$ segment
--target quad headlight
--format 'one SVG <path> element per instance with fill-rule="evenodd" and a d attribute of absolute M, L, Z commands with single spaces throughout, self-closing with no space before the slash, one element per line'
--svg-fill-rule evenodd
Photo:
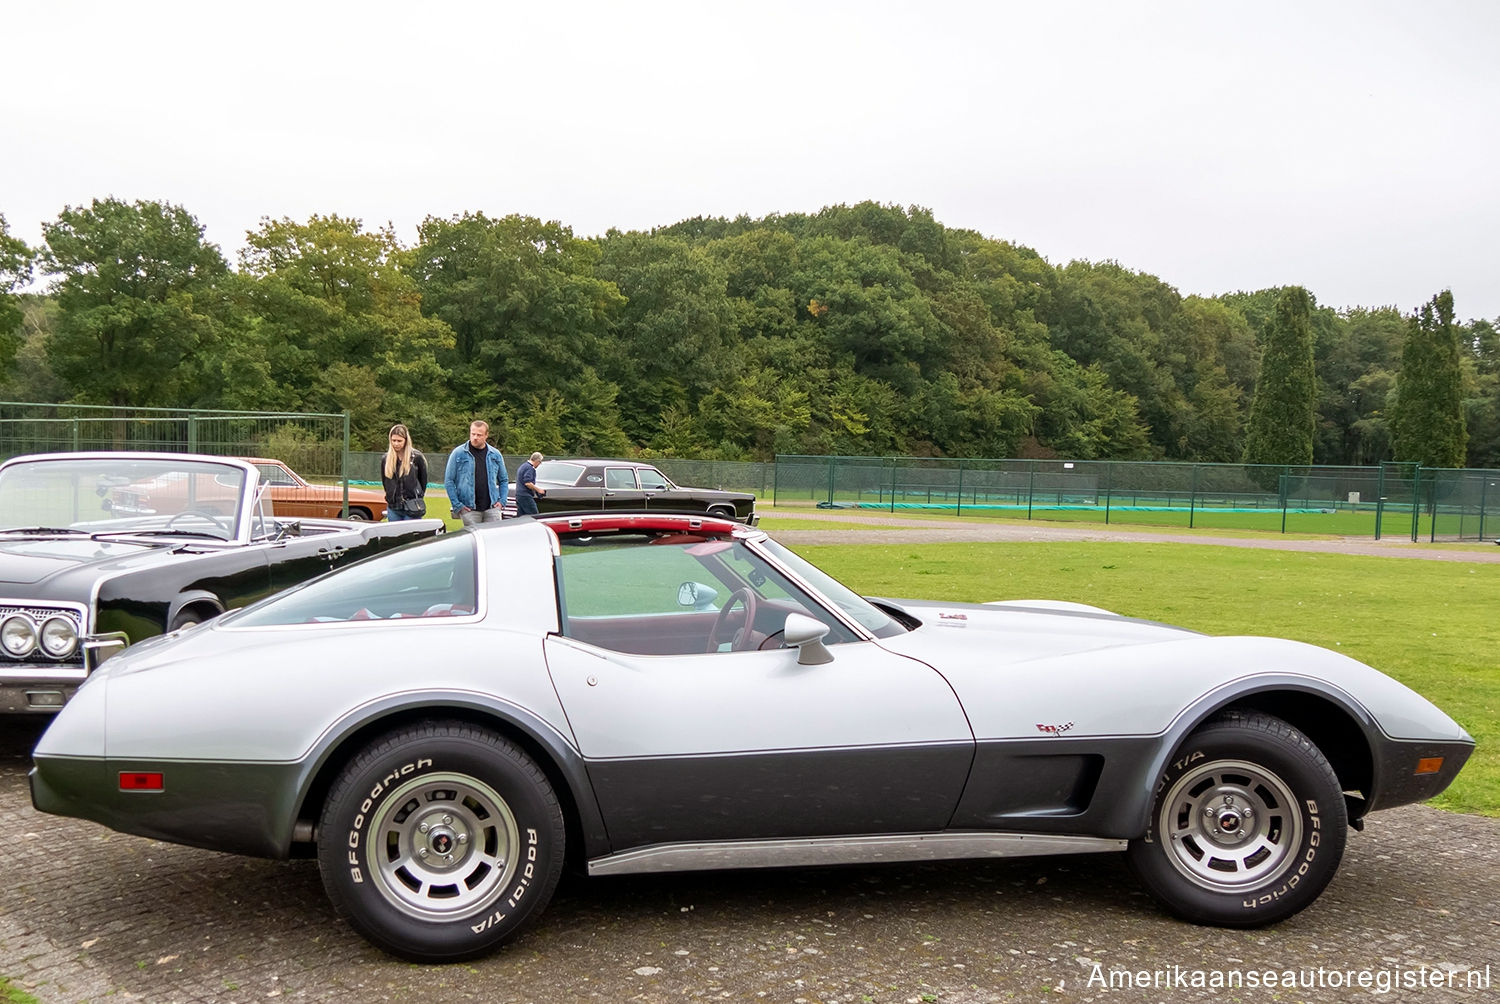
<path fill-rule="evenodd" d="M 78 631 L 72 620 L 64 616 L 54 616 L 47 619 L 42 625 L 40 631 L 40 646 L 50 657 L 60 659 L 75 653 L 79 643 Z"/>
<path fill-rule="evenodd" d="M 0 626 L 0 644 L 10 656 L 20 658 L 29 655 L 38 647 L 38 634 L 36 625 L 26 616 L 18 614 L 6 618 Z"/>
<path fill-rule="evenodd" d="M 36 613 L 21 612 L 11 613 L 0 622 L 0 646 L 9 657 L 20 659 L 30 657 L 40 649 L 45 656 L 54 659 L 65 659 L 78 651 L 81 641 L 77 625 L 71 617 L 63 614 L 41 611 Z M 40 627 L 36 619 L 41 619 Z"/>

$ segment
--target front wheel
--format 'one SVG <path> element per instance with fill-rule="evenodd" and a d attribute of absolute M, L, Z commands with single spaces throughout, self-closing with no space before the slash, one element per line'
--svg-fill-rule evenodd
<path fill-rule="evenodd" d="M 1338 779 L 1317 746 L 1285 722 L 1262 714 L 1232 714 L 1201 727 L 1188 738 L 1159 781 L 1147 836 L 1130 844 L 1127 859 L 1148 890 L 1175 914 L 1196 923 L 1251 928 L 1283 920 L 1309 905 L 1330 882 L 1340 862 L 1347 835 L 1347 812 Z"/>
<path fill-rule="evenodd" d="M 545 907 L 555 888 L 563 865 L 565 828 L 559 803 L 545 775 L 525 753 L 500 736 L 460 722 L 436 722 L 406 727 L 370 745 L 344 769 L 325 803 L 319 828 L 318 858 L 325 887 L 336 909 L 363 937 L 389 953 L 417 962 L 449 962 L 479 956 L 512 937 Z"/>

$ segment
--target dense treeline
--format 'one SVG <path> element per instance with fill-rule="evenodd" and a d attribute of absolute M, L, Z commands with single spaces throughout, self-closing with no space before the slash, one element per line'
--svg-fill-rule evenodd
<path fill-rule="evenodd" d="M 471 416 L 488 417 L 508 450 L 764 459 L 778 452 L 1242 461 L 1306 462 L 1305 435 L 1315 464 L 1369 464 L 1392 457 L 1403 352 L 1449 375 L 1407 384 L 1436 387 L 1459 401 L 1434 419 L 1470 466 L 1500 466 L 1500 343 L 1491 322 L 1453 323 L 1451 296 L 1436 339 L 1433 307 L 1327 309 L 1299 289 L 1185 298 L 1163 280 L 1110 262 L 1051 265 L 1031 249 L 939 224 L 928 211 L 865 203 L 756 219 L 693 219 L 655 230 L 578 238 L 562 223 L 475 214 L 423 222 L 414 245 L 339 216 L 263 221 L 232 266 L 183 207 L 108 199 L 64 210 L 31 250 L 0 224 L 0 398 L 98 404 L 350 412 L 357 442 L 378 449 L 391 422 L 405 421 L 430 449 L 458 443 Z M 1287 407 L 1262 386 L 1265 415 L 1252 435 L 1251 414 L 1264 354 L 1276 385 L 1301 396 Z M 1311 428 L 1279 437 L 1277 420 L 1312 397 Z M 46 293 L 21 294 L 33 269 L 52 280 Z M 1291 369 L 1276 354 L 1278 323 L 1290 334 Z M 1428 357 L 1455 338 L 1458 365 Z M 1420 422 L 1400 442 L 1422 442 Z"/>

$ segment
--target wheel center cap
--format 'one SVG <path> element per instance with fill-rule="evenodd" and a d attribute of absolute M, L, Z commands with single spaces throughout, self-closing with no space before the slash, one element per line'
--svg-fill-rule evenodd
<path fill-rule="evenodd" d="M 429 844 L 434 852 L 441 854 L 447 854 L 452 851 L 455 843 L 454 834 L 446 828 L 436 828 L 429 834 Z"/>
<path fill-rule="evenodd" d="M 1221 830 L 1226 833 L 1233 833 L 1238 831 L 1241 826 L 1241 817 L 1237 812 L 1227 811 L 1218 816 L 1218 824 Z"/>

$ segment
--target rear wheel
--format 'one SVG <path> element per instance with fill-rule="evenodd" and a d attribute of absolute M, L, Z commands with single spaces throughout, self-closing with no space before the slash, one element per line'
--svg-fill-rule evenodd
<path fill-rule="evenodd" d="M 497 735 L 461 722 L 436 722 L 412 726 L 393 733 L 364 750 L 343 771 L 325 803 L 319 829 L 318 856 L 325 887 L 337 910 L 370 942 L 391 953 L 418 962 L 451 962 L 483 954 L 515 935 L 547 905 L 563 864 L 565 832 L 561 808 L 545 775 L 524 752 Z"/>
<path fill-rule="evenodd" d="M 1346 808 L 1337 777 L 1317 747 L 1284 721 L 1260 714 L 1232 714 L 1202 727 L 1190 736 L 1160 779 L 1147 836 L 1130 844 L 1127 858 L 1147 889 L 1174 913 L 1193 922 L 1236 927 L 1260 926 L 1287 918 L 1310 904 L 1331 881 L 1341 858 L 1347 834 Z"/>
<path fill-rule="evenodd" d="M 351 507 L 347 519 L 354 521 L 370 521 L 372 518 L 372 514 L 368 509 Z"/>

